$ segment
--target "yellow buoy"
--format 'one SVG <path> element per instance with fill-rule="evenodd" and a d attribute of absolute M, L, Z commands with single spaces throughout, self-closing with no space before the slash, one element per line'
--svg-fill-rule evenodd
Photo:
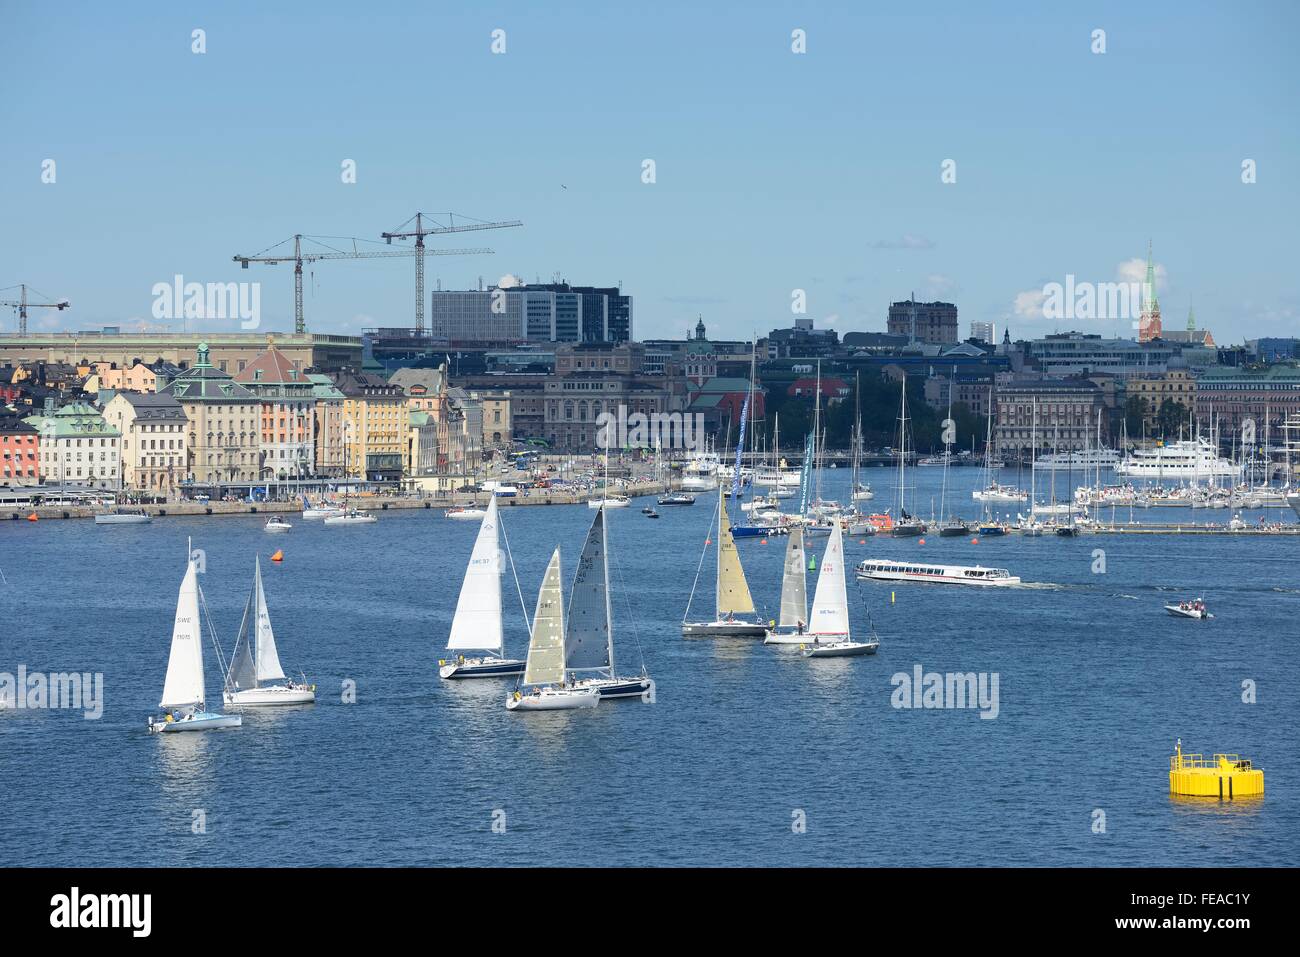
<path fill-rule="evenodd" d="M 1181 738 L 1176 743 L 1176 753 L 1170 758 L 1169 784 L 1171 794 L 1183 796 L 1229 798 L 1263 795 L 1264 790 L 1264 778 L 1262 769 L 1254 767 L 1252 762 L 1235 754 L 1215 753 L 1211 759 L 1206 759 L 1200 754 L 1186 754 L 1181 751 Z"/>

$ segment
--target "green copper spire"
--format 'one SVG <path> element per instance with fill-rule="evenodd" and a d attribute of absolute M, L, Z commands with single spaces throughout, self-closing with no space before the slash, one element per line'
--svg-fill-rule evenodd
<path fill-rule="evenodd" d="M 209 356 L 209 347 L 207 341 L 199 342 L 197 349 L 197 360 L 196 367 L 210 367 Z"/>
<path fill-rule="evenodd" d="M 1194 305 L 1189 302 L 1189 310 L 1187 328 L 1189 332 L 1194 332 L 1196 329 L 1196 325 L 1194 311 Z"/>

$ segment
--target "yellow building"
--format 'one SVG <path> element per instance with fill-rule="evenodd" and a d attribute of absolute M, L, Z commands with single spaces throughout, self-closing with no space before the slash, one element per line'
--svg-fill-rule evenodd
<path fill-rule="evenodd" d="M 345 369 L 333 377 L 335 386 L 343 395 L 343 426 L 347 476 L 375 482 L 398 482 L 402 478 L 404 454 L 408 438 L 409 422 L 407 400 L 401 388 L 390 384 L 381 377 Z"/>

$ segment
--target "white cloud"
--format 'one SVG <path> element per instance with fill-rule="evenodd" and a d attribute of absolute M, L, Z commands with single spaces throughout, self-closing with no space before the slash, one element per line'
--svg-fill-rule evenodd
<path fill-rule="evenodd" d="M 1116 267 L 1116 275 L 1119 280 L 1128 283 L 1144 283 L 1146 279 L 1146 260 L 1136 257 L 1122 262 Z M 1165 266 L 1160 263 L 1154 263 L 1157 295 L 1164 292 L 1167 285 L 1167 278 Z"/>
<path fill-rule="evenodd" d="M 1017 293 L 1013 301 L 1012 308 L 1014 315 L 1020 318 L 1030 320 L 1040 320 L 1044 318 L 1043 306 L 1046 296 L 1041 288 Z"/>

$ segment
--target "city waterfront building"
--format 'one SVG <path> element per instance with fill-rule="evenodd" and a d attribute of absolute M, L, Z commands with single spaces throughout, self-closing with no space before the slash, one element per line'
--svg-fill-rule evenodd
<path fill-rule="evenodd" d="M 38 485 L 41 479 L 40 435 L 38 430 L 15 415 L 0 414 L 0 483 L 7 485 Z"/>
<path fill-rule="evenodd" d="M 192 367 L 185 369 L 164 388 L 164 392 L 173 396 L 184 409 L 188 422 L 186 482 L 206 486 L 253 484 L 258 481 L 260 466 L 260 400 L 212 362 L 207 342 L 199 341 L 196 352 L 197 360 Z"/>
<path fill-rule="evenodd" d="M 1083 450 L 1097 445 L 1098 412 L 1102 413 L 1102 443 L 1109 439 L 1102 388 L 1095 382 L 1081 378 L 1034 378 L 1007 374 L 998 380 L 995 393 L 994 432 L 994 455 L 1000 459 L 1028 461 L 1034 445 L 1035 423 L 1038 452 Z"/>
<path fill-rule="evenodd" d="M 391 384 L 382 377 L 345 368 L 333 376 L 334 384 L 344 397 L 343 412 L 346 470 L 348 476 L 376 482 L 397 482 L 402 478 L 404 452 L 409 424 L 407 401 L 401 388 Z"/>
<path fill-rule="evenodd" d="M 1178 351 L 1176 347 L 1162 340 L 1139 342 L 1128 339 L 1103 338 L 1100 334 L 1086 334 L 1072 331 L 1047 336 L 1027 343 L 1027 359 L 1048 376 L 1077 376 L 1100 372 L 1121 376 L 1163 373 L 1170 358 Z"/>
<path fill-rule="evenodd" d="M 99 411 L 84 401 L 73 402 L 55 409 L 51 400 L 42 414 L 30 416 L 24 421 L 39 432 L 40 473 L 48 484 L 77 485 L 106 490 L 118 490 L 121 486 L 120 459 L 120 432 L 107 423 Z"/>
<path fill-rule="evenodd" d="M 130 333 L 111 326 L 97 331 L 43 333 L 0 337 L 0 365 L 33 362 L 77 364 L 107 362 L 129 369 L 139 360 L 152 363 L 157 359 L 180 366 L 189 361 L 200 344 L 207 346 L 213 367 L 234 376 L 263 351 L 266 333 L 236 331 L 200 333 L 174 332 Z M 333 371 L 348 365 L 359 366 L 362 359 L 362 343 L 359 337 L 310 333 L 276 333 L 277 344 L 298 370 Z"/>
<path fill-rule="evenodd" d="M 169 393 L 119 391 L 105 405 L 103 417 L 121 436 L 122 488 L 169 497 L 175 493 L 188 471 L 188 419 L 180 402 Z"/>
<path fill-rule="evenodd" d="M 1209 436 L 1211 428 L 1224 440 L 1238 437 L 1247 421 L 1251 421 L 1257 443 L 1263 444 L 1266 429 L 1276 437 L 1276 431 L 1289 416 L 1300 415 L 1300 365 L 1292 362 L 1275 364 L 1264 368 L 1236 367 L 1218 367 L 1204 370 L 1195 380 L 1195 414 L 1199 431 Z"/>
<path fill-rule="evenodd" d="M 315 475 L 322 477 L 337 478 L 343 476 L 345 456 L 344 419 L 344 394 L 339 391 L 330 377 L 323 373 L 307 373 L 307 379 L 312 383 L 313 409 L 313 445 L 315 453 Z"/>
<path fill-rule="evenodd" d="M 268 336 L 267 348 L 235 375 L 233 379 L 258 398 L 260 405 L 260 445 L 259 478 L 263 480 L 303 479 L 315 475 L 316 396 L 313 381 L 278 349 L 273 338 Z"/>

